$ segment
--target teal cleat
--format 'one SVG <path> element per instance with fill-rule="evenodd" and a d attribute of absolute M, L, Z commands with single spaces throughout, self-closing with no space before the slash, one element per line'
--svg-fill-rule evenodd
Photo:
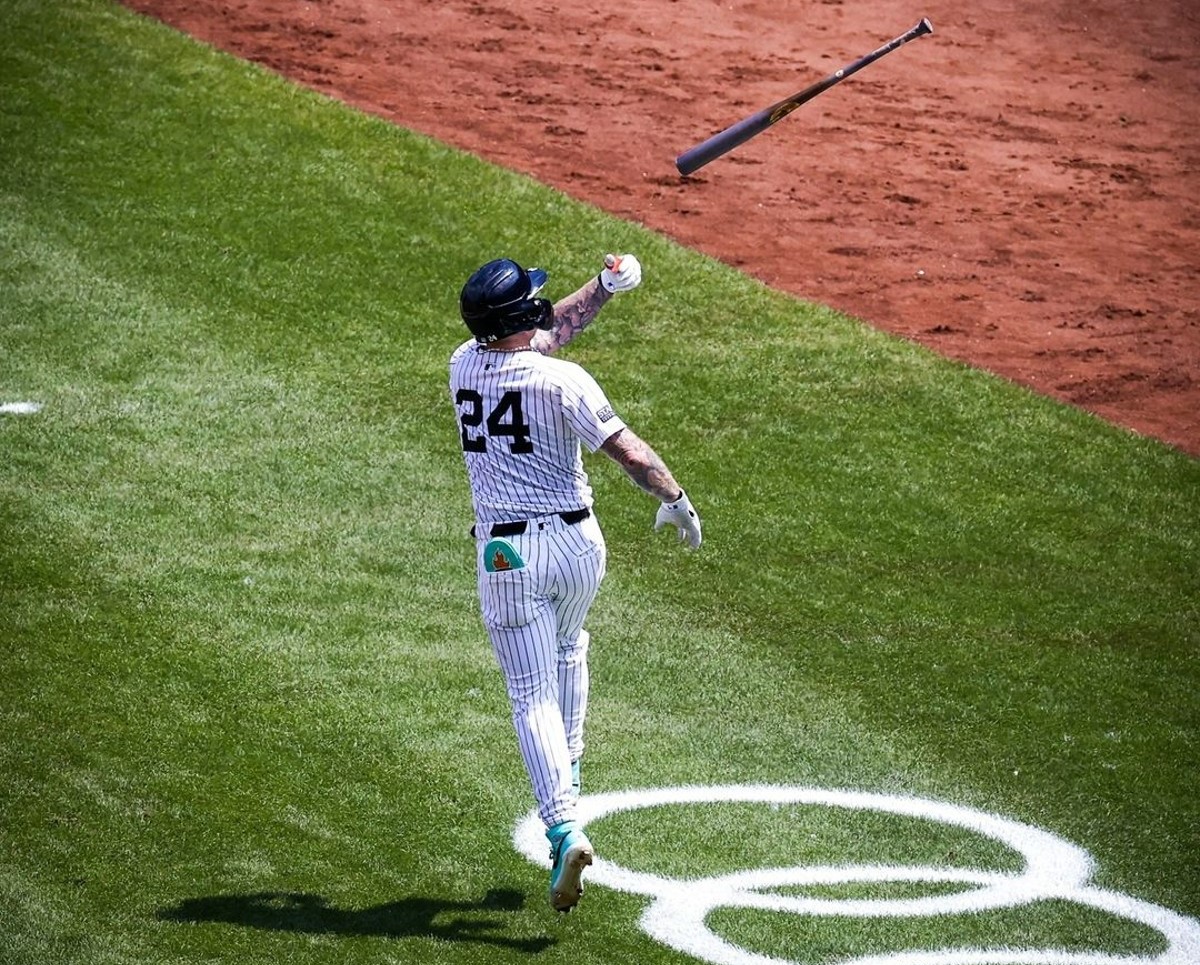
<path fill-rule="evenodd" d="M 594 849 L 588 838 L 575 822 L 569 820 L 546 831 L 551 844 L 550 904 L 557 912 L 569 912 L 575 907 L 583 893 L 582 876 L 584 869 L 592 864 L 594 857 Z"/>

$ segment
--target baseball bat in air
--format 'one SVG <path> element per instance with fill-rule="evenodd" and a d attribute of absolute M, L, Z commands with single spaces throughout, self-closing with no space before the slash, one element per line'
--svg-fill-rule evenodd
<path fill-rule="evenodd" d="M 675 163 L 681 175 L 688 175 L 772 126 L 802 105 L 831 87 L 906 43 L 934 31 L 929 18 L 924 18 L 908 31 L 807 88 L 732 125 L 678 156 Z"/>

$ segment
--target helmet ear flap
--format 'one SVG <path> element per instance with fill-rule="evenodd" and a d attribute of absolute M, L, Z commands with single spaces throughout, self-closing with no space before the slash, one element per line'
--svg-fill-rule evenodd
<path fill-rule="evenodd" d="M 537 314 L 535 324 L 536 328 L 543 331 L 551 329 L 555 320 L 553 305 L 548 299 L 540 298 L 535 298 L 532 301 L 537 310 Z"/>

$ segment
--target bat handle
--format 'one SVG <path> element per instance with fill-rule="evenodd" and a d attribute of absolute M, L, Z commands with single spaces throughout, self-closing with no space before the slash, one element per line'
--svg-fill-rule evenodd
<path fill-rule="evenodd" d="M 604 260 L 605 266 L 611 271 L 616 272 L 620 270 L 622 259 L 620 256 L 610 253 L 605 255 Z"/>

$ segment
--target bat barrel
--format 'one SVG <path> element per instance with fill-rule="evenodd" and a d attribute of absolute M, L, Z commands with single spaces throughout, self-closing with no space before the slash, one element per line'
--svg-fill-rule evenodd
<path fill-rule="evenodd" d="M 758 112 L 732 125 L 679 155 L 675 162 L 680 174 L 686 176 L 760 133 L 809 100 L 909 41 L 934 31 L 929 18 L 923 18 L 917 25 L 891 41 L 806 89 L 764 110 Z"/>
<path fill-rule="evenodd" d="M 686 176 L 728 151 L 750 139 L 772 124 L 770 110 L 763 110 L 734 124 L 679 155 L 675 162 L 680 174 Z"/>

